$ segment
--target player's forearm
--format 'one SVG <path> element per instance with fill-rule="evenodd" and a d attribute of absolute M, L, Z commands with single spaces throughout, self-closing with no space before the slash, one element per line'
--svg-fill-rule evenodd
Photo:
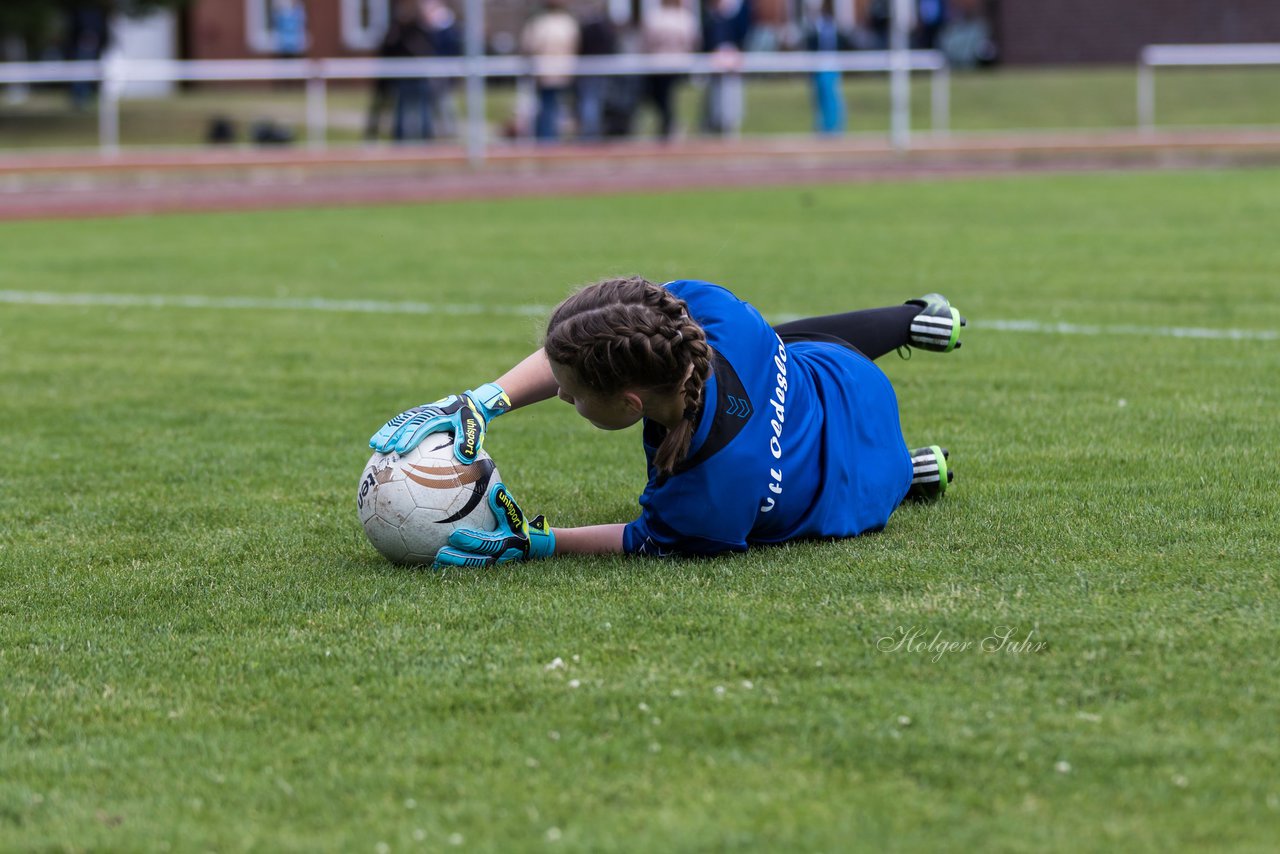
<path fill-rule="evenodd" d="M 555 397 L 558 391 L 558 384 L 553 376 L 544 350 L 540 348 L 496 380 L 497 384 L 508 394 L 514 409 Z"/>
<path fill-rule="evenodd" d="M 571 528 L 555 528 L 555 554 L 611 554 L 623 552 L 624 523 Z"/>

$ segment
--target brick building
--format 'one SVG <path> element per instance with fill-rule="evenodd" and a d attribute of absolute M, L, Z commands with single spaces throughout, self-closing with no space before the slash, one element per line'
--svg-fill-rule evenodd
<path fill-rule="evenodd" d="M 1280 0 L 950 0 L 952 7 L 978 6 L 990 21 L 1004 61 L 1013 64 L 1133 63 L 1141 46 L 1149 43 L 1280 42 Z M 271 0 L 195 0 L 183 17 L 183 53 L 193 58 L 225 58 L 270 55 L 273 50 L 268 18 Z M 360 56 L 376 47 L 387 21 L 392 0 L 307 0 L 310 56 Z M 538 0 L 485 0 L 490 44 L 509 44 Z M 757 23 L 776 28 L 797 22 L 809 0 L 754 0 Z M 607 6 L 616 21 L 635 23 L 660 0 L 597 0 Z M 836 0 L 837 14 L 847 22 L 864 19 L 872 0 Z M 705 0 L 687 0 L 697 10 Z M 585 8 L 592 0 L 580 0 L 579 6 Z M 466 0 L 453 0 L 459 10 Z"/>
<path fill-rule="evenodd" d="M 1142 46 L 1154 43 L 1203 43 L 1280 42 L 1280 0 L 998 0 L 992 11 L 992 19 L 1004 61 L 1011 64 L 1128 63 L 1135 62 Z"/>

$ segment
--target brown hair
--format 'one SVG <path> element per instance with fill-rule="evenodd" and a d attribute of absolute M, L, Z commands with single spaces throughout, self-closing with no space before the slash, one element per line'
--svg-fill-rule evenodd
<path fill-rule="evenodd" d="M 679 425 L 667 432 L 653 460 L 659 471 L 669 474 L 687 454 L 705 384 L 711 370 L 711 351 L 703 328 L 689 315 L 686 303 L 666 289 L 640 277 L 603 280 L 575 292 L 555 309 L 548 323 L 544 349 L 550 361 L 571 368 L 581 382 L 596 393 L 611 394 L 630 388 L 682 391 L 686 409 Z"/>

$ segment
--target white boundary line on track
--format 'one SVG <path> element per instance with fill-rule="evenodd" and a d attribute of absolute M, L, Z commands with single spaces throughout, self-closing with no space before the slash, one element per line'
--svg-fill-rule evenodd
<path fill-rule="evenodd" d="M 532 304 L 433 303 L 408 301 L 340 300 L 321 298 L 212 297 L 196 295 L 151 295 L 68 293 L 0 290 L 0 305 L 80 306 L 254 310 L 282 310 L 348 313 L 442 315 L 502 315 L 546 318 L 553 306 Z M 1280 341 L 1280 330 L 1260 330 L 1189 327 L 1145 326 L 1130 324 L 1100 325 L 998 319 L 971 322 L 972 328 L 1005 332 L 1097 336 L 1143 336 L 1207 340 Z M 802 316 L 787 314 L 773 317 L 773 322 L 785 322 Z"/>

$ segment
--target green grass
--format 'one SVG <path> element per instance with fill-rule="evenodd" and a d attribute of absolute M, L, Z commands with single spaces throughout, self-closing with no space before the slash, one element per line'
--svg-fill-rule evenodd
<path fill-rule="evenodd" d="M 1136 85 L 1134 68 L 1009 69 L 953 74 L 951 128 L 958 131 L 1088 128 L 1132 128 L 1136 123 Z M 125 146 L 201 144 L 212 116 L 225 115 L 237 121 L 243 138 L 252 122 L 275 118 L 305 138 L 305 105 L 301 88 L 258 88 L 203 89 L 164 99 L 125 101 L 122 108 L 121 140 Z M 1280 83 L 1280 69 L 1211 69 L 1161 70 L 1157 75 L 1157 122 L 1162 126 L 1271 125 L 1280 123 L 1273 94 Z M 71 112 L 64 97 L 44 91 L 22 106 L 0 106 L 0 148 L 92 147 L 98 141 L 96 112 Z M 752 81 L 747 88 L 746 134 L 807 134 L 812 128 L 812 109 L 807 81 L 801 78 L 765 78 Z M 859 75 L 846 78 L 845 90 L 851 133 L 888 133 L 890 111 L 888 84 L 885 77 Z M 334 85 L 329 96 L 329 142 L 347 145 L 360 139 L 365 121 L 366 93 L 363 89 Z M 931 127 L 931 83 L 923 74 L 914 80 L 912 96 L 912 126 L 925 131 Z M 691 84 L 680 89 L 679 120 L 688 132 L 696 132 L 702 91 Z M 495 129 L 511 116 L 512 88 L 493 87 L 488 102 L 488 119 Z M 655 126 L 651 110 L 640 110 L 637 131 L 652 134 Z"/>
<path fill-rule="evenodd" d="M 798 544 L 715 560 L 562 559 L 501 572 L 416 572 L 387 566 L 363 540 L 353 502 L 368 434 L 403 407 L 494 376 L 537 344 L 537 320 L 506 315 L 452 316 L 2 304 L 0 316 L 0 849 L 437 850 L 455 843 L 481 850 L 1270 850 L 1280 828 L 1275 712 L 1280 696 L 1276 440 L 1278 341 L 1006 333 L 981 324 L 996 319 L 1276 330 L 1280 171 L 1061 177 L 0 225 L 0 290 L 553 304 L 572 284 L 619 272 L 718 279 L 776 316 L 891 303 L 939 287 L 974 320 L 958 354 L 883 360 L 898 390 L 908 441 L 948 443 L 958 472 L 955 491 L 938 505 L 900 509 L 884 533 L 836 543 Z M 496 424 L 488 446 L 518 496 L 562 525 L 627 520 L 642 482 L 638 434 L 594 431 L 563 405 L 547 403 Z M 927 653 L 879 648 L 901 628 L 975 646 L 1005 625 L 1046 645 L 1038 651 Z"/>

